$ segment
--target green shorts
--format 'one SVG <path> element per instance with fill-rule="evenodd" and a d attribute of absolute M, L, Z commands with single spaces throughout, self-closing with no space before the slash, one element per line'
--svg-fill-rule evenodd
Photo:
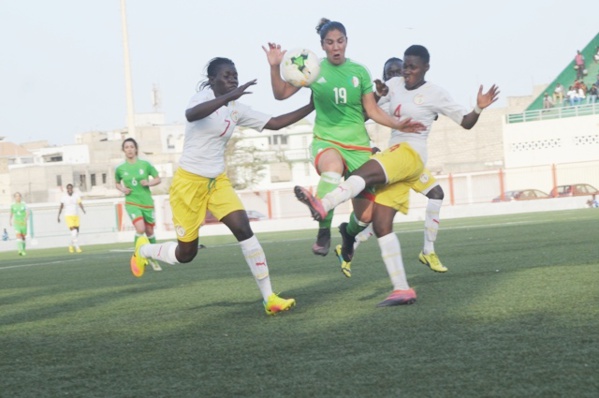
<path fill-rule="evenodd" d="M 141 207 L 130 204 L 125 204 L 125 209 L 133 223 L 140 219 L 144 220 L 145 224 L 151 225 L 155 225 L 155 216 L 153 207 Z"/>

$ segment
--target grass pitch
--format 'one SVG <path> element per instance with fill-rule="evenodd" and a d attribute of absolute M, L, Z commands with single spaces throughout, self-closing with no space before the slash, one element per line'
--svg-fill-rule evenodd
<path fill-rule="evenodd" d="M 30 250 L 24 259 L 13 253 L 0 253 L 0 397 L 393 397 L 599 397 L 599 210 L 580 210 L 443 221 L 436 248 L 449 273 L 436 275 L 418 262 L 423 236 L 421 223 L 396 224 L 408 278 L 419 298 L 412 306 L 376 308 L 392 289 L 375 238 L 361 245 L 353 260 L 351 280 L 343 277 L 333 253 L 324 258 L 313 256 L 310 249 L 316 231 L 288 232 L 258 235 L 268 258 L 274 290 L 297 300 L 297 308 L 271 318 L 264 313 L 258 289 L 232 236 L 202 238 L 207 246 L 190 265 L 165 266 L 161 273 L 148 269 L 142 279 L 133 278 L 127 266 L 132 245 L 86 246 L 82 254 L 67 254 L 66 249 Z"/>

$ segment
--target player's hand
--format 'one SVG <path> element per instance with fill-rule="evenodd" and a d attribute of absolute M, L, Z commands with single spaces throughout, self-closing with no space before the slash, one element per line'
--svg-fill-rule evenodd
<path fill-rule="evenodd" d="M 412 118 L 401 119 L 401 120 L 397 119 L 397 124 L 395 128 L 400 131 L 407 133 L 413 133 L 420 134 L 421 131 L 425 130 L 425 126 L 420 122 L 411 120 Z"/>
<path fill-rule="evenodd" d="M 254 79 L 238 87 L 225 95 L 229 97 L 227 98 L 229 101 L 233 101 L 238 99 L 243 95 L 248 94 L 252 94 L 252 92 L 250 91 L 245 91 L 251 86 L 257 84 L 257 79 Z"/>
<path fill-rule="evenodd" d="M 262 46 L 262 48 L 266 54 L 268 62 L 270 66 L 276 66 L 280 65 L 287 50 L 282 50 L 280 45 L 275 43 L 269 42 L 268 47 Z"/>
<path fill-rule="evenodd" d="M 484 109 L 486 108 L 498 100 L 498 96 L 500 92 L 498 87 L 494 84 L 486 93 L 483 93 L 483 87 L 484 86 L 480 85 L 477 96 L 477 104 L 479 108 Z"/>
<path fill-rule="evenodd" d="M 376 91 L 377 96 L 382 97 L 386 96 L 388 94 L 389 90 L 388 86 L 383 82 L 379 79 L 374 80 Z"/>

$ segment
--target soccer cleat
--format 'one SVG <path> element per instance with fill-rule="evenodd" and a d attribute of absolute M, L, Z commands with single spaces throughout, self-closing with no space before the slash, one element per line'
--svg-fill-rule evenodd
<path fill-rule="evenodd" d="M 315 255 L 326 256 L 329 251 L 331 243 L 331 233 L 329 228 L 320 228 L 317 237 L 316 242 L 312 245 L 312 250 Z"/>
<path fill-rule="evenodd" d="M 381 307 L 412 304 L 416 301 L 416 294 L 413 288 L 406 290 L 395 290 L 383 301 L 378 304 L 377 307 Z"/>
<path fill-rule="evenodd" d="M 162 269 L 160 265 L 153 259 L 148 259 L 149 264 L 151 265 L 153 270 L 156 271 L 162 271 Z"/>
<path fill-rule="evenodd" d="M 145 267 L 148 263 L 148 259 L 140 255 L 140 249 L 144 244 L 149 244 L 149 240 L 144 236 L 142 236 L 137 239 L 135 247 L 135 252 L 131 258 L 130 265 L 131 271 L 135 277 L 142 277 L 145 271 Z"/>
<path fill-rule="evenodd" d="M 69 246 L 68 251 L 69 249 L 69 253 L 74 253 L 74 249 L 73 246 Z"/>
<path fill-rule="evenodd" d="M 325 211 L 321 201 L 317 198 L 312 195 L 308 190 L 300 186 L 295 186 L 294 191 L 296 198 L 301 202 L 308 206 L 309 209 L 314 220 L 321 221 L 327 216 L 327 212 Z"/>
<path fill-rule="evenodd" d="M 449 271 L 440 261 L 438 257 L 434 252 L 427 254 L 420 252 L 419 257 L 419 261 L 423 264 L 427 265 L 430 269 L 436 272 L 443 273 Z"/>
<path fill-rule="evenodd" d="M 264 302 L 264 306 L 265 310 L 268 315 L 274 315 L 282 311 L 286 311 L 294 307 L 296 303 L 295 299 L 287 299 L 281 298 L 274 293 L 269 296 L 267 301 Z"/>
<path fill-rule="evenodd" d="M 355 236 L 350 235 L 347 230 L 348 223 L 343 222 L 339 226 L 339 231 L 341 235 L 342 241 L 341 253 L 343 260 L 347 262 L 351 262 L 354 254 L 354 250 Z"/>
<path fill-rule="evenodd" d="M 342 245 L 337 245 L 335 249 L 335 252 L 340 262 L 342 274 L 343 273 L 347 278 L 351 278 L 351 262 L 347 262 L 343 259 L 342 252 Z"/>
<path fill-rule="evenodd" d="M 78 247 L 77 247 L 75 251 L 77 252 L 75 253 L 82 253 L 82 249 Z"/>

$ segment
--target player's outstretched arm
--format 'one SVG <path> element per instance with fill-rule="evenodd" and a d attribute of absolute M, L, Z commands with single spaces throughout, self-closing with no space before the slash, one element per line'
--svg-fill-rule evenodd
<path fill-rule="evenodd" d="M 288 98 L 297 92 L 301 88 L 295 87 L 282 79 L 280 69 L 280 65 L 287 50 L 282 50 L 279 44 L 269 42 L 267 45 L 269 47 L 262 46 L 262 48 L 266 54 L 270 67 L 271 83 L 274 97 L 278 100 L 282 100 Z"/>
<path fill-rule="evenodd" d="M 188 122 L 200 120 L 210 115 L 223 106 L 224 106 L 229 102 L 239 99 L 242 95 L 249 94 L 253 92 L 246 91 L 249 87 L 257 83 L 257 79 L 254 79 L 223 95 L 221 95 L 211 100 L 200 103 L 193 107 L 186 110 L 186 118 Z"/>
<path fill-rule="evenodd" d="M 487 92 L 483 93 L 483 87 L 484 86 L 480 85 L 477 95 L 477 103 L 473 111 L 466 115 L 464 117 L 462 121 L 461 126 L 466 129 L 471 129 L 477 122 L 482 110 L 488 107 L 492 104 L 498 100 L 500 92 L 498 87 L 494 83 Z"/>

